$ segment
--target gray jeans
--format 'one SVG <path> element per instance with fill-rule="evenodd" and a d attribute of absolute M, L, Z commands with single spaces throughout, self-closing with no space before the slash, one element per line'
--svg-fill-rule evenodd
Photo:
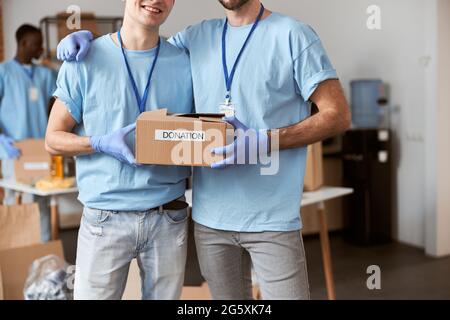
<path fill-rule="evenodd" d="M 306 261 L 302 237 L 299 231 L 289 232 L 274 232 L 246 233 L 223 231 L 208 228 L 199 224 L 195 224 L 195 239 L 201 271 L 209 286 L 213 299 L 220 300 L 252 300 L 252 279 L 251 274 L 252 264 L 259 284 L 263 299 L 270 300 L 309 300 L 310 296 Z"/>

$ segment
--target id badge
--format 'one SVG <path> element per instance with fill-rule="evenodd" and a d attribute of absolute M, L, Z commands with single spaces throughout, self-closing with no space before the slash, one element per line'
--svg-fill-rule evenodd
<path fill-rule="evenodd" d="M 235 106 L 232 104 L 224 104 L 226 103 L 219 105 L 219 111 L 222 115 L 223 113 L 225 117 L 235 117 Z"/>
<path fill-rule="evenodd" d="M 39 92 L 37 88 L 33 86 L 34 87 L 30 87 L 29 92 L 29 100 L 32 102 L 37 102 L 39 98 Z"/>

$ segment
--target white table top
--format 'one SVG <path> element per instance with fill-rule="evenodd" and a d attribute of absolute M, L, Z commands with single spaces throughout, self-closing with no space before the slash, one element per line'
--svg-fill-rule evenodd
<path fill-rule="evenodd" d="M 351 188 L 335 187 L 330 187 L 326 186 L 316 191 L 310 192 L 304 192 L 301 204 L 302 208 L 303 207 L 311 205 L 341 197 L 351 194 L 355 191 Z M 186 190 L 186 200 L 192 207 L 192 190 Z"/>
<path fill-rule="evenodd" d="M 308 192 L 304 192 L 301 204 L 302 207 L 330 200 L 352 194 L 354 190 L 350 188 L 324 186 L 320 189 L 316 191 Z"/>
<path fill-rule="evenodd" d="M 304 192 L 301 204 L 302 208 L 303 207 L 315 204 L 337 198 L 345 196 L 353 193 L 353 189 L 348 188 L 336 187 L 330 187 L 326 186 L 316 191 L 310 192 Z M 4 180 L 0 179 L 0 187 L 16 191 L 35 195 L 40 196 L 52 196 L 76 193 L 78 193 L 78 188 L 76 187 L 65 189 L 58 189 L 47 191 L 40 190 L 28 185 L 19 183 L 15 181 L 9 180 Z M 186 190 L 186 200 L 192 207 L 192 190 Z"/>
<path fill-rule="evenodd" d="M 78 189 L 77 187 L 62 189 L 57 189 L 46 191 L 40 190 L 36 188 L 29 185 L 19 183 L 13 180 L 6 180 L 0 179 L 0 187 L 18 192 L 20 192 L 34 195 L 46 197 L 68 194 L 78 193 Z"/>

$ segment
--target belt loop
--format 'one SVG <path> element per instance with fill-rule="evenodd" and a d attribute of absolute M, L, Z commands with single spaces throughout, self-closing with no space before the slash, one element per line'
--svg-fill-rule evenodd
<path fill-rule="evenodd" d="M 159 205 L 159 209 L 157 210 L 159 210 L 159 214 L 163 214 L 164 209 L 162 204 L 160 207 Z"/>

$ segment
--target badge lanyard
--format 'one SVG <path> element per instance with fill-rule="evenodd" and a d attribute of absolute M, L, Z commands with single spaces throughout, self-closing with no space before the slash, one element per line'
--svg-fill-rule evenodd
<path fill-rule="evenodd" d="M 246 39 L 239 53 L 233 66 L 230 75 L 228 69 L 226 58 L 226 36 L 228 28 L 228 19 L 226 19 L 223 29 L 222 38 L 222 60 L 225 79 L 226 88 L 227 92 L 225 100 L 224 107 L 233 109 L 231 102 L 231 90 L 232 84 L 237 67 L 240 59 L 245 49 L 248 44 L 251 37 L 258 25 L 261 20 L 265 10 L 264 6 L 261 3 L 261 8 L 257 18 L 251 29 L 249 34 Z M 227 114 L 227 111 L 224 112 Z"/>
<path fill-rule="evenodd" d="M 138 106 L 140 113 L 144 112 L 145 110 L 146 103 L 148 99 L 149 91 L 152 77 L 158 58 L 160 50 L 160 46 L 161 42 L 159 38 L 158 43 L 157 45 L 155 57 L 151 67 L 148 79 L 142 99 L 140 96 L 138 88 L 135 80 L 132 73 L 123 45 L 121 36 L 121 32 L 119 30 L 118 34 L 118 38 L 121 48 L 125 63 L 129 76 L 136 98 Z"/>
<path fill-rule="evenodd" d="M 29 69 L 25 68 L 18 59 L 17 56 L 14 60 L 18 65 L 24 72 L 30 80 L 31 86 L 29 89 L 29 93 L 28 93 L 30 101 L 34 102 L 38 101 L 39 95 L 39 94 L 38 90 L 34 84 L 34 80 L 35 68 L 34 64 L 31 64 L 31 68 Z"/>

